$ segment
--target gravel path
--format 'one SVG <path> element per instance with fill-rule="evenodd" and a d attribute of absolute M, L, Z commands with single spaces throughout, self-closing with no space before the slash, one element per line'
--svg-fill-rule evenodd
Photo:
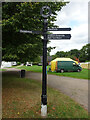
<path fill-rule="evenodd" d="M 5 69 L 8 71 L 20 71 L 20 69 L 14 68 L 2 68 Z"/>
<path fill-rule="evenodd" d="M 84 106 L 84 108 L 88 109 L 88 80 L 82 79 L 73 78 L 60 76 L 52 75 L 47 75 L 47 84 L 52 87 L 59 90 L 63 93 L 64 93 L 72 98 L 79 103 Z M 27 78 L 29 78 L 41 81 L 42 79 L 42 74 L 40 73 L 27 72 L 26 75 Z"/>

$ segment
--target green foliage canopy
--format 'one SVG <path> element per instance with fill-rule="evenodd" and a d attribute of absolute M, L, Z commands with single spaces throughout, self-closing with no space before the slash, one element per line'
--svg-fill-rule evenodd
<path fill-rule="evenodd" d="M 12 60 L 24 62 L 27 61 L 32 61 L 42 54 L 42 42 L 41 35 L 29 34 L 22 34 L 18 31 L 20 31 L 20 29 L 27 30 L 42 31 L 43 29 L 43 19 L 41 15 L 40 14 L 40 9 L 43 7 L 41 6 L 47 5 L 51 8 L 52 12 L 52 14 L 48 19 L 48 25 L 49 27 L 53 27 L 55 26 L 53 22 L 56 20 L 57 12 L 61 10 L 63 6 L 64 6 L 68 3 L 66 2 L 55 2 L 49 3 L 51 2 L 46 3 L 42 2 L 38 3 L 40 2 L 8 2 L 4 3 L 3 1 L 2 8 L 2 48 L 3 46 L 2 53 L 2 59 L 8 61 Z"/>
<path fill-rule="evenodd" d="M 53 59 L 57 58 L 58 57 L 68 57 L 73 59 L 77 58 L 81 61 L 80 62 L 90 61 L 90 43 L 89 43 L 85 45 L 84 45 L 81 50 L 73 49 L 69 51 L 65 52 L 63 51 L 59 51 L 54 55 L 52 55 Z"/>

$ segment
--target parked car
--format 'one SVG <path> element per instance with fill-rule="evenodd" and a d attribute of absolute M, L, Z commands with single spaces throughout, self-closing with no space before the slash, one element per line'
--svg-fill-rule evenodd
<path fill-rule="evenodd" d="M 12 66 L 16 66 L 17 64 L 17 62 L 12 62 Z"/>
<path fill-rule="evenodd" d="M 38 66 L 42 66 L 42 63 L 38 63 Z"/>
<path fill-rule="evenodd" d="M 28 62 L 27 61 L 26 66 L 32 66 L 32 62 L 30 63 Z"/>

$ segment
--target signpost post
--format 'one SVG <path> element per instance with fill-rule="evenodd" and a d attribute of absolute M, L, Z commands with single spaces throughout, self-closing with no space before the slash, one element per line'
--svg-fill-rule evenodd
<path fill-rule="evenodd" d="M 69 39 L 71 38 L 71 35 L 69 34 L 47 34 L 47 31 L 69 31 L 72 29 L 70 28 L 48 28 L 48 23 L 47 18 L 51 15 L 51 11 L 50 7 L 46 6 L 43 6 L 41 9 L 40 13 L 44 19 L 43 22 L 43 31 L 34 31 L 20 30 L 21 33 L 25 33 L 36 34 L 42 34 L 44 38 L 43 41 L 43 63 L 42 78 L 42 88 L 41 103 L 41 116 L 45 117 L 46 115 L 47 117 L 47 43 L 48 39 L 53 40 Z M 43 12 L 45 11 L 46 8 L 48 11 L 48 13 L 44 14 Z"/>
<path fill-rule="evenodd" d="M 42 88 L 41 103 L 41 116 L 47 116 L 47 44 L 48 38 L 47 31 L 48 23 L 47 19 L 51 14 L 51 9 L 47 6 L 43 6 L 40 12 L 40 13 L 44 19 L 43 28 L 43 38 L 44 36 L 43 43 L 43 67 L 42 82 Z M 49 12 L 49 13 L 45 15 L 44 13 L 43 15 L 43 13 L 46 8 Z"/>

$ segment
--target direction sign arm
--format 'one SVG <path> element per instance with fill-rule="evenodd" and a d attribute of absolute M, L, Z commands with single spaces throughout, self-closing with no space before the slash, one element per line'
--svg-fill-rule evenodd
<path fill-rule="evenodd" d="M 71 34 L 49 34 L 48 37 L 48 39 L 53 40 L 57 39 L 56 40 L 66 39 L 70 39 L 71 38 Z"/>
<path fill-rule="evenodd" d="M 42 34 L 42 31 L 32 31 L 24 30 L 20 30 L 20 33 L 24 33 L 35 34 Z"/>
<path fill-rule="evenodd" d="M 71 28 L 48 28 L 48 31 L 71 31 Z"/>

